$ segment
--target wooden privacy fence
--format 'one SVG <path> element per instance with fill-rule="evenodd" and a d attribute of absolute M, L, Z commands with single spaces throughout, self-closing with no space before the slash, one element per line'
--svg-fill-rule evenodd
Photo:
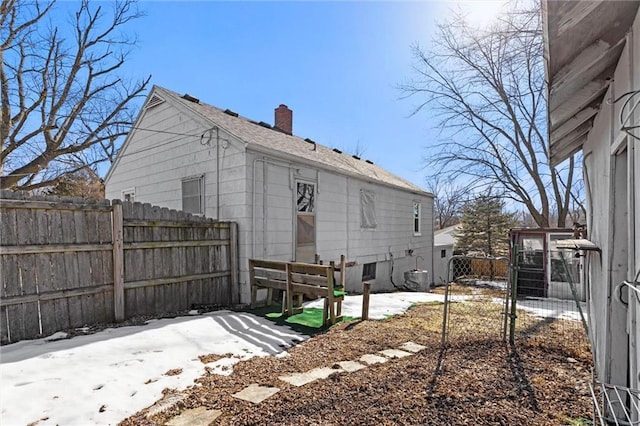
<path fill-rule="evenodd" d="M 22 193 L 0 191 L 0 340 L 5 343 L 47 335 L 60 330 L 121 321 L 139 315 L 156 315 L 181 311 L 204 305 L 229 306 L 239 302 L 238 275 L 237 224 L 233 222 L 221 222 L 147 204 L 103 200 L 95 202 L 82 199 L 50 197 L 31 197 Z"/>

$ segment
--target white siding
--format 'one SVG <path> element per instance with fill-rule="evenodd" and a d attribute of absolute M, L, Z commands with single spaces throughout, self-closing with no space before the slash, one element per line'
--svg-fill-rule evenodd
<path fill-rule="evenodd" d="M 625 99 L 613 105 L 603 103 L 584 147 L 585 177 L 587 181 L 588 215 L 589 238 L 601 248 L 602 252 L 589 254 L 587 266 L 589 292 L 590 326 L 596 354 L 597 368 L 602 381 L 640 389 L 639 369 L 640 353 L 638 342 L 640 335 L 638 320 L 640 313 L 640 303 L 631 294 L 628 308 L 615 297 L 617 287 L 624 279 L 631 280 L 640 267 L 640 194 L 637 186 L 640 181 L 640 146 L 637 140 L 627 137 L 626 152 L 621 149 L 616 152 L 612 148 L 624 138 L 624 134 L 620 129 L 620 111 Z M 604 99 L 615 99 L 623 93 L 640 88 L 640 21 L 637 16 L 631 35 L 617 66 L 614 79 Z M 635 116 L 629 125 L 640 125 L 640 108 L 636 108 Z"/>
<path fill-rule="evenodd" d="M 448 277 L 448 264 L 449 260 L 453 255 L 453 245 L 440 245 L 442 246 L 435 245 L 433 254 L 434 260 L 434 264 L 433 283 L 437 285 L 445 285 Z M 440 255 L 443 250 L 445 254 L 445 258 Z"/>
<path fill-rule="evenodd" d="M 239 249 L 243 250 L 247 242 L 249 213 L 247 207 L 245 145 L 223 131 L 216 132 L 211 124 L 199 119 L 181 106 L 166 102 L 142 112 L 136 126 L 140 129 L 154 129 L 154 131 L 138 130 L 132 131 L 106 181 L 106 197 L 110 199 L 122 198 L 122 190 L 135 188 L 135 201 L 181 210 L 182 206 L 181 181 L 186 177 L 204 175 L 204 207 L 206 217 L 218 218 L 217 200 L 218 185 L 220 203 L 219 216 L 220 220 L 232 220 L 239 223 Z M 216 170 L 218 162 L 216 156 L 220 152 L 220 182 L 217 186 L 218 174 Z M 241 285 L 241 292 L 248 296 L 248 291 Z"/>
<path fill-rule="evenodd" d="M 393 285 L 401 286 L 404 280 L 403 273 L 415 268 L 417 255 L 425 260 L 418 260 L 418 268 L 432 271 L 433 224 L 433 202 L 432 198 L 385 186 L 369 183 L 359 179 L 338 175 L 324 171 L 319 171 L 318 218 L 318 252 L 323 260 L 339 260 L 340 254 L 345 254 L 348 261 L 355 261 L 356 265 L 347 270 L 347 291 L 361 291 L 362 266 L 366 263 L 377 263 L 375 280 L 370 280 L 374 291 L 395 289 Z M 361 229 L 360 190 L 372 191 L 375 195 L 375 205 L 377 225 L 375 229 Z M 420 236 L 413 236 L 413 201 L 421 202 L 422 232 Z M 393 284 L 391 278 L 391 269 L 393 265 Z"/>
<path fill-rule="evenodd" d="M 250 257 L 270 259 L 293 260 L 295 256 L 295 201 L 296 180 L 300 179 L 316 184 L 316 251 L 324 261 L 337 260 L 345 253 L 348 261 L 356 261 L 356 266 L 348 268 L 348 291 L 361 291 L 362 264 L 377 262 L 377 274 L 371 285 L 374 290 L 392 290 L 391 269 L 393 265 L 393 281 L 398 285 L 403 284 L 403 273 L 415 267 L 417 256 L 421 256 L 418 267 L 432 271 L 433 221 L 433 199 L 427 196 L 381 185 L 261 154 L 246 151 L 244 143 L 223 132 L 210 131 L 213 126 L 182 106 L 166 102 L 142 113 L 136 127 L 143 129 L 154 128 L 154 132 L 134 130 L 125 144 L 122 154 L 106 181 L 107 198 L 121 198 L 123 189 L 135 188 L 136 201 L 178 209 L 182 207 L 181 182 L 184 177 L 204 175 L 205 213 L 208 217 L 239 222 L 240 301 L 247 304 L 251 298 L 248 280 L 248 261 Z M 374 192 L 377 223 L 376 229 L 360 229 L 360 192 L 361 188 Z M 422 233 L 419 237 L 413 234 L 413 201 L 421 202 Z M 220 180 L 218 185 L 218 163 Z"/>

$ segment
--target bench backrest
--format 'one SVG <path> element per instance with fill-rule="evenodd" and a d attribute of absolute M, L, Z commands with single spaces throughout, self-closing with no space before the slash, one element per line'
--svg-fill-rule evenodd
<path fill-rule="evenodd" d="M 266 287 L 278 288 L 285 289 L 287 280 L 287 262 L 279 261 L 262 260 L 254 259 L 249 259 L 249 266 L 250 280 L 252 285 L 258 285 Z"/>
<path fill-rule="evenodd" d="M 301 263 L 294 262 L 289 264 L 289 280 L 291 287 L 293 293 L 301 293 L 313 297 L 325 297 L 333 295 L 334 287 L 334 270 L 333 266 Z"/>

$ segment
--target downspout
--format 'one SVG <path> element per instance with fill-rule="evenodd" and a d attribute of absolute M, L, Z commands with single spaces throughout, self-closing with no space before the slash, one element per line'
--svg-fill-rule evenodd
<path fill-rule="evenodd" d="M 627 170 L 628 179 L 627 183 L 628 189 L 628 216 L 627 214 L 629 236 L 628 239 L 628 271 L 627 275 L 630 282 L 637 278 L 636 271 L 637 267 L 636 262 L 636 239 L 637 233 L 636 224 L 637 218 L 636 214 L 635 175 L 635 167 L 636 145 L 632 138 L 627 138 L 627 159 L 628 163 Z M 629 375 L 630 387 L 640 386 L 640 374 L 638 362 L 638 342 L 636 339 L 638 335 L 637 330 L 638 313 L 640 312 L 640 303 L 635 303 L 631 307 L 631 297 L 628 312 L 629 354 Z M 638 87 L 637 76 L 634 69 L 634 39 L 633 26 L 627 34 L 626 46 L 628 46 L 629 56 L 629 68 L 631 79 L 631 88 Z M 633 108 L 631 118 L 634 126 L 639 120 L 633 120 L 639 115 L 635 106 L 630 106 Z M 636 133 L 634 128 L 629 131 Z"/>
<path fill-rule="evenodd" d="M 216 132 L 216 220 L 220 220 L 220 174 L 221 176 L 220 169 L 220 144 L 219 129 L 216 125 L 214 128 Z"/>
<path fill-rule="evenodd" d="M 610 331 L 611 325 L 612 295 L 612 259 L 614 248 L 613 236 L 615 233 L 614 221 L 609 217 L 607 225 L 609 238 L 607 244 L 607 267 L 602 271 L 607 283 L 606 288 L 606 300 L 605 329 L 606 335 L 604 349 L 604 358 L 605 366 L 602 379 L 605 383 L 612 383 L 611 378 L 612 365 L 611 354 L 612 334 Z M 615 182 L 615 160 L 611 157 L 610 153 L 604 153 L 609 155 L 609 201 L 608 205 L 613 207 L 615 198 L 614 184 Z M 607 146 L 611 146 L 614 140 L 615 107 L 611 104 L 609 116 L 610 138 Z M 613 100 L 615 98 L 615 81 L 612 81 L 610 86 Z"/>

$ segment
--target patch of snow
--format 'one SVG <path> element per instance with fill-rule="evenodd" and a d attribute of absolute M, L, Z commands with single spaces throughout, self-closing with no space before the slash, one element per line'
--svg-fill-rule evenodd
<path fill-rule="evenodd" d="M 0 347 L 0 425 L 47 424 L 74 425 L 113 425 L 161 399 L 165 388 L 182 390 L 194 384 L 194 380 L 203 375 L 207 366 L 216 374 L 231 374 L 233 365 L 240 360 L 256 356 L 289 356 L 285 349 L 310 337 L 285 326 L 279 326 L 264 318 L 243 312 L 218 311 L 206 314 L 148 321 L 146 325 L 111 328 L 92 334 L 54 341 L 44 339 L 25 341 Z M 372 294 L 370 300 L 370 319 L 382 318 L 404 312 L 415 302 L 443 302 L 443 296 L 430 293 L 408 293 Z M 343 306 L 343 314 L 356 317 L 361 315 L 362 296 L 346 296 Z M 233 355 L 205 365 L 197 357 L 208 354 Z M 179 375 L 166 375 L 168 370 L 183 369 Z M 461 300 L 465 297 L 453 297 Z"/>
<path fill-rule="evenodd" d="M 444 303 L 444 295 L 420 292 L 397 292 L 393 293 L 378 293 L 370 295 L 369 304 L 369 319 L 383 319 L 389 316 L 400 314 L 404 312 L 416 303 L 429 302 L 437 302 Z M 354 296 L 346 296 L 342 308 L 342 315 L 349 316 L 355 318 L 361 317 L 363 295 L 356 295 Z M 318 299 L 304 304 L 304 307 L 313 307 L 322 309 L 324 305 L 324 299 Z M 468 299 L 470 296 L 455 296 L 450 296 L 450 300 L 455 301 L 462 301 Z"/>
<path fill-rule="evenodd" d="M 0 425 L 24 425 L 45 418 L 44 424 L 79 425 L 102 425 L 115 424 L 160 399 L 164 388 L 183 390 L 205 373 L 205 366 L 197 356 L 209 354 L 232 354 L 244 358 L 273 355 L 282 352 L 281 344 L 291 345 L 309 337 L 286 326 L 279 326 L 266 319 L 245 313 L 219 311 L 196 317 L 191 316 L 151 321 L 146 325 L 106 329 L 100 332 L 52 342 L 44 339 L 25 341 L 0 347 Z M 170 376 L 164 375 L 168 370 L 182 368 L 182 374 Z"/>
<path fill-rule="evenodd" d="M 64 332 L 56 332 L 51 335 L 44 338 L 43 340 L 46 342 L 52 342 L 61 340 L 66 339 L 69 337 L 68 333 Z"/>
<path fill-rule="evenodd" d="M 554 318 L 573 321 L 581 321 L 580 313 L 574 300 L 569 300 L 550 298 L 543 298 L 530 297 L 517 300 L 517 307 L 534 316 L 541 318 Z M 581 309 L 587 320 L 586 303 L 580 302 Z M 496 298 L 491 299 L 496 303 L 504 304 L 504 299 Z"/>

